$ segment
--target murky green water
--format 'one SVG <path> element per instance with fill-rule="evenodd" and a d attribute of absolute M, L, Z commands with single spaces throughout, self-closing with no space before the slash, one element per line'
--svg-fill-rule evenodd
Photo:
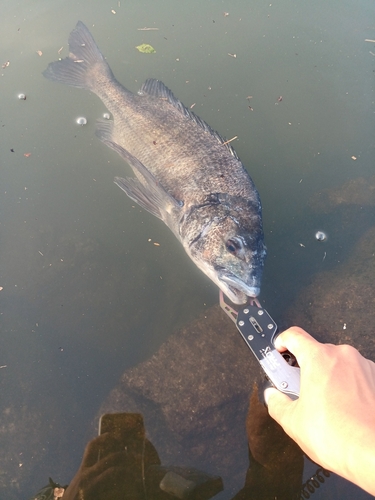
<path fill-rule="evenodd" d="M 88 92 L 53 84 L 41 76 L 48 63 L 67 54 L 67 38 L 79 18 L 89 27 L 119 81 L 135 92 L 148 76 L 162 80 L 179 98 L 226 138 L 239 137 L 232 143 L 256 184 L 262 198 L 268 255 L 261 299 L 277 318 L 319 271 L 332 269 L 345 259 L 373 219 L 370 215 L 339 231 L 340 217 L 312 211 L 308 201 L 323 189 L 334 188 L 359 177 L 370 178 L 374 164 L 374 94 L 375 44 L 364 41 L 375 38 L 374 9 L 371 1 L 304 2 L 283 0 L 275 3 L 250 1 L 144 1 L 3 1 L 0 22 L 1 43 L 0 94 L 0 284 L 1 288 L 0 393 L 0 496 L 11 499 L 31 497 L 50 477 L 67 484 L 77 469 L 96 412 L 123 372 L 148 358 L 176 329 L 187 324 L 218 301 L 215 286 L 193 265 L 167 227 L 130 201 L 113 183 L 114 176 L 128 174 L 129 168 L 94 136 L 95 122 L 106 111 L 99 99 Z M 153 55 L 140 54 L 134 46 L 149 42 L 157 51 Z M 323 245 L 314 239 L 316 230 L 326 231 L 329 237 Z M 80 127 L 74 122 L 79 115 L 87 118 L 88 124 Z M 26 93 L 26 100 L 17 99 L 20 92 Z M 139 31 L 146 26 L 158 30 Z"/>

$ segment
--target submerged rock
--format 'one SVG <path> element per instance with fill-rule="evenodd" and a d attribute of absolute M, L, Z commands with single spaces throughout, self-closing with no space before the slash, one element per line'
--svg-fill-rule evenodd
<path fill-rule="evenodd" d="M 375 306 L 375 298 L 374 294 L 375 284 L 375 227 L 372 227 L 360 240 L 348 260 L 332 271 L 319 273 L 308 287 L 301 292 L 295 302 L 286 313 L 285 321 L 289 324 L 295 324 L 304 328 L 320 341 L 340 344 L 347 343 L 353 345 L 366 357 L 375 361 L 375 342 L 373 313 Z"/>
<path fill-rule="evenodd" d="M 340 344 L 347 343 L 353 345 L 366 357 L 375 361 L 375 340 L 373 318 L 373 312 L 375 305 L 375 226 L 369 227 L 374 221 L 372 208 L 375 204 L 375 176 L 368 179 L 360 178 L 349 181 L 340 187 L 321 192 L 311 200 L 310 205 L 317 213 L 339 211 L 342 217 L 342 224 L 337 229 L 337 238 L 340 231 L 350 244 L 349 248 L 343 248 L 341 253 L 344 258 L 334 269 L 316 275 L 309 286 L 302 290 L 285 315 L 285 321 L 289 324 L 296 324 L 304 328 L 320 341 Z"/>
<path fill-rule="evenodd" d="M 143 414 L 147 435 L 156 448 L 163 464 L 195 467 L 222 477 L 226 488 L 234 492 L 243 484 L 248 464 L 248 447 L 245 428 L 246 412 L 253 383 L 261 374 L 258 364 L 247 348 L 234 325 L 217 305 L 209 309 L 195 321 L 172 335 L 150 359 L 126 371 L 101 408 L 100 414 L 111 412 L 139 412 Z"/>
<path fill-rule="evenodd" d="M 369 206 L 375 205 L 375 176 L 373 176 L 368 179 L 362 178 L 362 177 L 350 180 L 343 185 L 333 189 L 325 189 L 311 198 L 310 205 L 316 212 L 329 211 L 337 207 L 342 206 L 356 205 Z"/>

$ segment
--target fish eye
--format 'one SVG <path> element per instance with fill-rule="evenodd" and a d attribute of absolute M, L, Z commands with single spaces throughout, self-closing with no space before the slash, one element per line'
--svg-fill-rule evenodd
<path fill-rule="evenodd" d="M 232 239 L 228 239 L 226 242 L 226 247 L 229 252 L 235 255 L 241 248 L 241 244 L 238 240 Z"/>

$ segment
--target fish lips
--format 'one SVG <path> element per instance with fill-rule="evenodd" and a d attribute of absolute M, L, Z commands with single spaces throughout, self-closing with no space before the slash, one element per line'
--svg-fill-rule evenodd
<path fill-rule="evenodd" d="M 231 273 L 225 272 L 221 272 L 218 276 L 220 283 L 222 291 L 226 294 L 231 301 L 236 304 L 243 304 L 247 302 L 247 298 L 250 297 L 254 298 L 258 296 L 260 292 L 260 286 L 250 286 L 241 279 Z"/>

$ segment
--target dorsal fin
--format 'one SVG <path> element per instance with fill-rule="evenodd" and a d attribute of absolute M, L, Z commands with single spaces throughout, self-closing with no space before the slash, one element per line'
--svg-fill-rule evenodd
<path fill-rule="evenodd" d="M 187 118 L 194 121 L 197 125 L 217 139 L 219 143 L 224 145 L 231 154 L 237 159 L 240 159 L 230 144 L 225 141 L 218 132 L 214 131 L 208 124 L 189 109 L 179 100 L 174 95 L 171 90 L 160 81 L 156 79 L 147 79 L 138 92 L 139 96 L 146 94 L 158 98 L 165 99 Z"/>

